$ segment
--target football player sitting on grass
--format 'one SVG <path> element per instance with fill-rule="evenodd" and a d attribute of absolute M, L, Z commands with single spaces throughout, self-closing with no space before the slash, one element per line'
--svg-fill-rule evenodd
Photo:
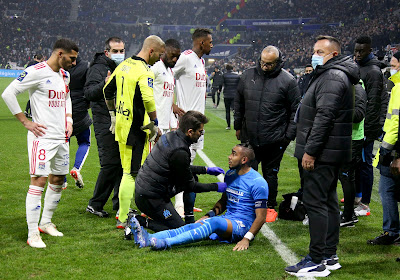
<path fill-rule="evenodd" d="M 141 248 L 146 247 L 150 247 L 154 250 L 162 250 L 167 249 L 173 246 L 191 243 L 207 239 L 217 240 L 227 242 L 237 242 L 236 246 L 232 249 L 239 251 L 248 249 L 250 242 L 261 228 L 265 221 L 267 210 L 268 185 L 261 175 L 250 167 L 255 157 L 253 149 L 248 144 L 239 144 L 234 147 L 229 157 L 229 165 L 230 171 L 226 172 L 225 181 L 227 187 L 226 192 L 222 194 L 221 198 L 209 212 L 195 223 L 186 225 L 176 229 L 162 231 L 152 234 L 148 233 L 139 223 L 133 214 L 129 219 L 130 228 L 134 237 L 135 242 Z"/>

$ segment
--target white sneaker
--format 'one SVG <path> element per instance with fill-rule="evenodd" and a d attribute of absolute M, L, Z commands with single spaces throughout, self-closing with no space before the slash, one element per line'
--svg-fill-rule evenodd
<path fill-rule="evenodd" d="M 70 175 L 74 178 L 76 186 L 79 188 L 83 188 L 84 186 L 83 178 L 78 169 L 74 167 L 70 172 Z"/>
<path fill-rule="evenodd" d="M 362 203 L 360 203 L 359 206 L 357 206 L 354 210 L 355 215 L 358 216 L 369 216 L 370 214 L 370 208 L 369 206 Z"/>
<path fill-rule="evenodd" d="M 29 236 L 28 235 L 27 244 L 34 248 L 45 248 L 46 246 L 46 245 L 42 240 L 39 233 L 34 233 Z"/>
<path fill-rule="evenodd" d="M 50 234 L 48 235 L 62 237 L 63 235 L 63 233 L 57 230 L 55 225 L 52 223 L 46 223 L 48 224 L 40 225 L 39 226 L 39 231 L 43 233 Z"/>
<path fill-rule="evenodd" d="M 184 207 L 182 206 L 176 206 L 176 208 L 175 208 L 179 215 L 183 218 L 184 218 Z"/>

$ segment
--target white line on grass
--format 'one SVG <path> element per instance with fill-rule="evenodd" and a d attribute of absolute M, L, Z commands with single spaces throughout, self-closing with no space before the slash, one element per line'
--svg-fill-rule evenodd
<path fill-rule="evenodd" d="M 298 259 L 294 253 L 288 248 L 282 242 L 267 224 L 264 224 L 262 228 L 261 227 L 261 232 L 270 242 L 281 257 L 285 262 L 288 265 L 292 265 L 298 262 Z M 207 156 L 202 150 L 197 150 L 197 153 L 202 159 L 206 164 L 207 166 L 211 167 L 215 167 L 215 165 Z M 220 174 L 219 176 L 218 174 L 218 178 L 222 183 L 224 179 L 224 178 L 222 174 Z M 305 279 L 316 279 L 313 277 L 308 277 L 306 278 L 302 278 Z"/>

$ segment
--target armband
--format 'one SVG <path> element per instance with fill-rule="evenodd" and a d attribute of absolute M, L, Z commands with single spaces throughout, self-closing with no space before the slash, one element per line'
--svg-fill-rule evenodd
<path fill-rule="evenodd" d="M 216 214 L 214 210 L 210 210 L 205 216 L 212 217 L 214 217 Z"/>
<path fill-rule="evenodd" d="M 261 199 L 256 201 L 255 202 L 255 209 L 262 208 L 267 208 L 267 200 L 265 199 Z"/>
<path fill-rule="evenodd" d="M 253 232 L 252 234 L 249 230 L 244 236 L 244 238 L 248 239 L 250 241 L 254 239 L 254 237 Z"/>
<path fill-rule="evenodd" d="M 66 121 L 72 124 L 73 124 L 73 120 L 71 116 L 70 118 L 69 115 L 66 119 Z"/>

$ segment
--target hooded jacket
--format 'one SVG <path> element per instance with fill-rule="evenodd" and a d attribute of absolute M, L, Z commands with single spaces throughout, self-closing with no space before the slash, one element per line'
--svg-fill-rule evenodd
<path fill-rule="evenodd" d="M 382 101 L 383 81 L 383 76 L 382 72 L 380 68 L 381 64 L 375 57 L 364 62 L 359 62 L 360 70 L 360 76 L 364 83 L 365 88 L 367 95 L 367 106 L 365 122 L 365 135 L 368 140 L 374 140 L 378 138 L 382 133 L 381 113 L 382 109 Z"/>
<path fill-rule="evenodd" d="M 275 69 L 270 72 L 264 73 L 258 60 L 257 66 L 245 71 L 242 75 L 239 82 L 234 104 L 234 126 L 235 130 L 242 130 L 243 120 L 247 129 L 248 139 L 251 145 L 256 146 L 260 146 L 288 140 L 294 140 L 296 135 L 296 125 L 294 122 L 294 118 L 300 99 L 300 92 L 296 80 L 290 73 L 283 69 L 283 61 L 280 59 Z"/>
<path fill-rule="evenodd" d="M 316 67 L 307 90 L 303 98 L 296 117 L 297 122 L 297 135 L 295 153 L 295 157 L 301 160 L 305 152 L 311 156 L 316 157 L 316 161 L 334 164 L 347 162 L 351 162 L 352 123 L 354 107 L 354 85 L 359 82 L 359 68 L 355 62 L 349 57 L 339 55 L 329 60 L 323 65 Z"/>

